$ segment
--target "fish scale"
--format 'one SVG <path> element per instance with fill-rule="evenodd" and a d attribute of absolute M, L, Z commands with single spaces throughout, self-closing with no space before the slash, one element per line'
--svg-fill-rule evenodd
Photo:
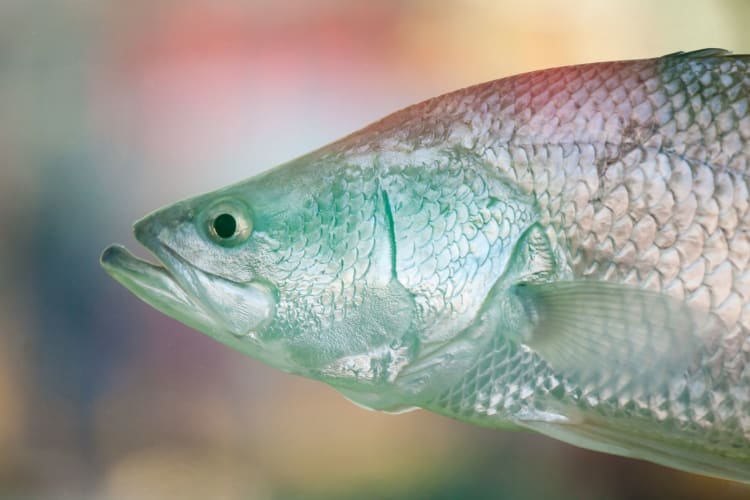
<path fill-rule="evenodd" d="M 750 57 L 710 49 L 652 59 L 571 66 L 523 74 L 463 89 L 411 106 L 319 150 L 246 181 L 166 207 L 135 223 L 136 236 L 164 265 L 144 262 L 117 245 L 102 254 L 104 268 L 144 301 L 224 343 L 286 371 L 326 382 L 360 405 L 389 412 L 423 408 L 481 426 L 530 428 L 581 447 L 649 460 L 690 471 L 750 482 L 750 199 L 748 181 L 750 150 Z M 215 228 L 219 217 L 234 219 L 241 231 L 224 234 Z"/>
<path fill-rule="evenodd" d="M 693 371 L 679 388 L 666 391 L 663 397 L 603 399 L 576 387 L 567 387 L 533 357 L 501 365 L 510 366 L 526 364 L 527 375 L 511 374 L 501 369 L 489 376 L 469 373 L 463 382 L 434 402 L 439 411 L 493 425 L 481 416 L 513 414 L 521 393 L 508 391 L 510 379 L 530 388 L 524 405 L 533 407 L 562 385 L 568 398 L 600 415 L 616 416 L 624 421 L 643 419 L 660 422 L 643 427 L 655 434 L 688 433 L 695 442 L 710 448 L 726 442 L 733 455 L 741 456 L 745 473 L 750 471 L 750 292 L 747 268 L 750 245 L 747 162 L 750 151 L 750 119 L 746 114 L 750 86 L 750 60 L 711 52 L 704 55 L 676 55 L 663 59 L 550 70 L 504 81 L 469 92 L 511 94 L 513 102 L 528 103 L 530 112 L 518 114 L 514 107 L 489 111 L 501 120 L 510 115 L 517 124 L 506 145 L 487 137 L 492 156 L 511 160 L 495 164 L 534 196 L 555 239 L 565 252 L 574 276 L 628 283 L 672 295 L 717 316 L 729 327 L 723 342 L 703 355 L 701 368 Z M 560 144 L 569 141 L 572 160 L 558 162 Z M 475 384 L 478 378 L 485 383 L 473 390 L 463 391 L 462 384 Z M 549 172 L 556 170 L 561 173 L 553 190 Z M 544 126 L 540 116 L 557 124 L 554 128 Z M 536 381 L 540 376 L 552 382 L 546 387 Z M 594 152 L 581 162 L 583 148 Z M 490 350 L 490 358 L 503 351 L 496 347 Z M 535 182 L 530 185 L 523 181 L 530 173 Z M 727 393 L 729 384 L 738 384 L 738 389 Z M 573 98 L 576 108 L 566 105 Z"/>

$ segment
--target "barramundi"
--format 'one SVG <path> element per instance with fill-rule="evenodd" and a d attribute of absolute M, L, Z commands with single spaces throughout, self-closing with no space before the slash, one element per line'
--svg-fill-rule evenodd
<path fill-rule="evenodd" d="M 750 56 L 709 49 L 649 59 L 588 64 L 532 72 L 469 87 L 406 108 L 325 147 L 239 183 L 166 206 L 135 223 L 135 236 L 160 262 L 150 263 L 113 244 L 100 259 L 106 271 L 148 304 L 223 343 L 282 370 L 325 382 L 362 407 L 392 412 L 421 408 L 480 426 L 531 429 L 578 446 L 651 461 L 693 472 L 750 483 Z"/>

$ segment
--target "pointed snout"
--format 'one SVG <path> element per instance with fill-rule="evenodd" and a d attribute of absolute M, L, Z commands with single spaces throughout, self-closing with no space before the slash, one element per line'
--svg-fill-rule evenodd
<path fill-rule="evenodd" d="M 148 216 L 135 222 L 133 228 L 133 232 L 136 239 L 138 241 L 145 246 L 147 241 L 151 241 L 156 238 L 156 232 L 152 217 Z"/>
<path fill-rule="evenodd" d="M 174 205 L 162 208 L 155 211 L 136 221 L 133 226 L 133 230 L 136 240 L 148 249 L 153 251 L 158 246 L 164 231 L 168 232 L 172 231 L 179 225 L 192 215 L 192 211 L 186 210 L 182 202 Z"/>

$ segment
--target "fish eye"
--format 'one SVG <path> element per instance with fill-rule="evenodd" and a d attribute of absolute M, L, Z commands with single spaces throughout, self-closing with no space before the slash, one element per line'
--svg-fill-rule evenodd
<path fill-rule="evenodd" d="M 243 204 L 233 201 L 223 201 L 213 205 L 207 212 L 205 218 L 208 236 L 215 242 L 224 246 L 233 246 L 242 243 L 247 240 L 252 230 L 252 224 L 248 209 Z"/>
<path fill-rule="evenodd" d="M 237 225 L 236 220 L 230 213 L 222 213 L 213 220 L 213 229 L 217 236 L 223 239 L 231 238 L 235 233 Z"/>

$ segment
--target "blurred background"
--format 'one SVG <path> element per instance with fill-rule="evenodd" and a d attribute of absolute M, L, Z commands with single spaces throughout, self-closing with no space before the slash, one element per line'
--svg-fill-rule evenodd
<path fill-rule="evenodd" d="M 0 499 L 106 499 L 448 498 L 749 498 L 747 487 L 581 450 L 536 435 L 483 430 L 423 412 L 394 416 L 360 410 L 324 385 L 279 373 L 220 345 L 140 303 L 98 267 L 99 251 L 116 240 L 136 249 L 130 228 L 134 220 L 159 206 L 245 178 L 333 140 L 403 106 L 466 85 L 548 66 L 659 55 L 713 46 L 750 53 L 750 1 L 510 1 L 192 0 L 1 0 L 0 5 L 0 363 Z"/>

